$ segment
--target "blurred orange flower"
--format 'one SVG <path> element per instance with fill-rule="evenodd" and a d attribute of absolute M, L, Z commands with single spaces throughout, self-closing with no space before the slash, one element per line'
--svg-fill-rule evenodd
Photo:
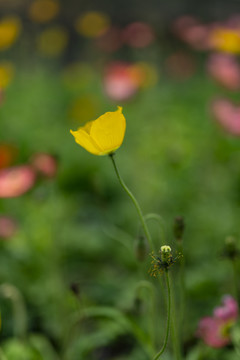
<path fill-rule="evenodd" d="M 11 145 L 7 144 L 0 144 L 0 169 L 3 168 L 5 168 L 12 164 L 13 161 L 16 155 L 16 151 L 17 151 L 15 147 Z"/>

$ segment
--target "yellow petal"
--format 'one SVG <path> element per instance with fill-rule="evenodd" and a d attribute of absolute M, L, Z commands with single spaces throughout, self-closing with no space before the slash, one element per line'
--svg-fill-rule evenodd
<path fill-rule="evenodd" d="M 114 112 L 107 112 L 94 121 L 92 122 L 89 134 L 94 141 L 98 147 L 102 149 L 102 153 L 99 153 L 99 155 L 103 155 L 108 154 L 114 151 L 120 147 L 123 141 L 125 133 L 126 125 L 126 121 L 124 116 L 122 113 L 122 107 L 118 107 L 118 110 Z"/>
<path fill-rule="evenodd" d="M 98 147 L 98 146 L 94 141 L 89 135 L 86 131 L 82 130 L 85 128 L 83 127 L 84 128 L 80 128 L 76 131 L 74 131 L 70 130 L 70 133 L 74 136 L 76 143 L 77 143 L 87 150 L 89 152 L 95 155 L 100 155 L 98 154 L 102 153 L 102 149 Z"/>

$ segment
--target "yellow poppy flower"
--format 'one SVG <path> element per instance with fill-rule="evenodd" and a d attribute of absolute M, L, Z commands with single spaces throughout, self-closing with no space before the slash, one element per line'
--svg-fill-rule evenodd
<path fill-rule="evenodd" d="M 121 146 L 123 141 L 126 127 L 126 121 L 124 116 L 122 113 L 122 107 L 118 107 L 118 109 L 114 112 L 107 112 L 95 120 L 87 122 L 84 126 L 75 131 L 69 130 L 74 137 L 76 142 L 77 143 L 84 148 L 89 152 L 95 155 L 107 155 L 112 153 Z"/>

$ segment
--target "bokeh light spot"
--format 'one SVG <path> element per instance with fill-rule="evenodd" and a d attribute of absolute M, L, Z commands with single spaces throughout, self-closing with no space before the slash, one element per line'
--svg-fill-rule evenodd
<path fill-rule="evenodd" d="M 7 17 L 2 19 L 0 22 L 0 50 L 5 50 L 12 46 L 17 39 L 20 33 L 21 29 L 21 22 L 19 18 L 15 16 L 10 16 L 12 17 Z"/>
<path fill-rule="evenodd" d="M 15 70 L 13 64 L 9 62 L 1 62 L 0 65 L 0 88 L 6 88 L 11 82 L 13 78 Z"/>
<path fill-rule="evenodd" d="M 239 54 L 240 52 L 240 33 L 237 31 L 231 29 L 221 28 L 217 28 L 212 31 L 212 32 L 210 36 L 210 43 L 213 48 L 219 51 L 235 54 Z"/>
<path fill-rule="evenodd" d="M 135 22 L 130 24 L 124 29 L 123 34 L 124 41 L 129 45 L 133 47 L 139 48 L 143 48 L 151 44 L 155 38 L 154 33 L 152 28 L 149 24 L 141 22 Z"/>
<path fill-rule="evenodd" d="M 75 27 L 78 33 L 86 37 L 97 37 L 101 35 L 105 32 L 106 32 L 110 25 L 110 19 L 108 15 L 100 12 L 87 12 L 79 17 L 75 23 Z"/>
<path fill-rule="evenodd" d="M 39 23 L 44 23 L 49 21 L 56 17 L 59 12 L 59 2 L 56 0 L 36 0 L 30 5 L 29 10 L 29 16 L 32 21 Z"/>
<path fill-rule="evenodd" d="M 68 33 L 63 27 L 57 26 L 46 29 L 39 36 L 37 40 L 37 48 L 39 52 L 43 55 L 50 57 L 55 57 L 61 54 L 65 49 L 67 45 L 68 39 Z"/>

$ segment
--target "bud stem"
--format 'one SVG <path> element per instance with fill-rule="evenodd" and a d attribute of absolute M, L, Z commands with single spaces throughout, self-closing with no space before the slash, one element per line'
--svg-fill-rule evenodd
<path fill-rule="evenodd" d="M 146 223 L 143 216 L 142 211 L 140 207 L 138 202 L 132 193 L 128 188 L 121 177 L 114 158 L 114 154 L 112 153 L 108 155 L 111 158 L 116 174 L 121 186 L 130 198 L 132 201 L 136 209 L 142 225 L 143 230 L 149 243 L 151 250 L 154 250 L 153 242 L 149 231 Z"/>
<path fill-rule="evenodd" d="M 170 329 L 171 311 L 171 294 L 170 285 L 169 281 L 168 270 L 165 270 L 165 276 L 167 288 L 168 296 L 168 300 L 167 317 L 167 327 L 164 341 L 163 345 L 161 349 L 155 356 L 153 360 L 156 360 L 160 358 L 160 357 L 163 353 L 167 345 L 169 334 Z"/>

